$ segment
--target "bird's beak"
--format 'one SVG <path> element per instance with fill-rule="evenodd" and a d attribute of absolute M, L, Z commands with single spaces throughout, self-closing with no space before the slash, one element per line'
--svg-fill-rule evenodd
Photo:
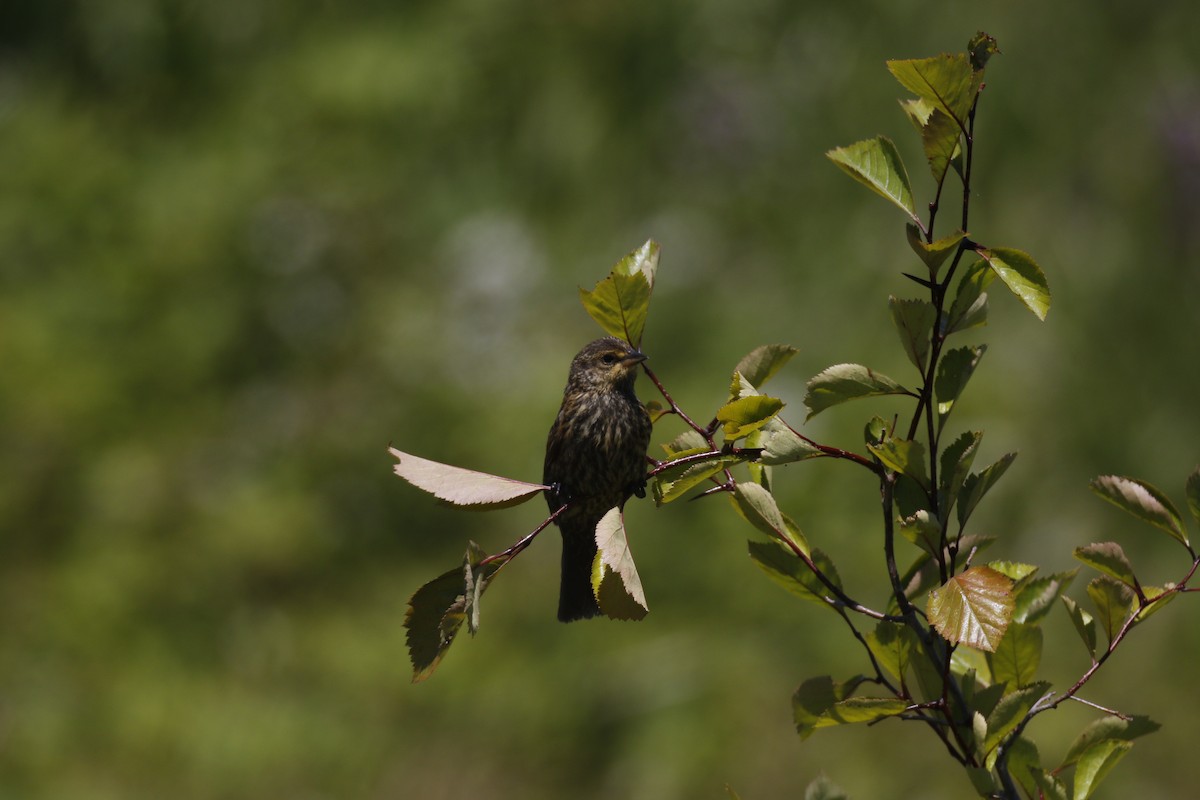
<path fill-rule="evenodd" d="M 639 351 L 635 350 L 626 356 L 622 361 L 622 365 L 628 368 L 647 360 L 648 356 Z"/>

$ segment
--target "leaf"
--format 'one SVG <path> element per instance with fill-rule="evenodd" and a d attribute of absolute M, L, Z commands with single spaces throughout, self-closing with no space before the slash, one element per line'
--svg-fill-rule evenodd
<path fill-rule="evenodd" d="M 924 373 L 926 361 L 931 343 L 931 336 L 937 312 L 933 305 L 927 301 L 914 299 L 901 299 L 891 296 L 888 301 L 893 323 L 897 331 L 906 354 L 917 369 Z"/>
<path fill-rule="evenodd" d="M 1188 477 L 1186 483 L 1186 491 L 1189 508 L 1196 521 L 1200 524 L 1200 466 L 1198 466 Z"/>
<path fill-rule="evenodd" d="M 892 438 L 879 445 L 868 445 L 868 450 L 890 469 L 908 476 L 924 489 L 928 488 L 930 484 L 925 465 L 925 446 L 919 441 Z"/>
<path fill-rule="evenodd" d="M 983 70 L 991 56 L 1001 52 L 995 38 L 980 30 L 971 39 L 968 44 L 968 49 L 970 56 L 970 62 L 974 70 L 979 71 Z"/>
<path fill-rule="evenodd" d="M 1007 751 L 1007 760 L 1009 772 L 1030 797 L 1036 796 L 1036 784 L 1030 772 L 1035 769 L 1040 769 L 1040 756 L 1036 747 L 1032 742 L 1022 737 L 1018 737 L 1009 744 Z"/>
<path fill-rule="evenodd" d="M 721 407 L 716 413 L 716 419 L 724 425 L 725 440 L 730 442 L 743 437 L 763 426 L 783 408 L 784 404 L 780 399 L 762 395 L 753 395 L 736 399 Z"/>
<path fill-rule="evenodd" d="M 1010 689 L 1019 689 L 1030 685 L 1036 676 L 1043 648 L 1043 635 L 1041 629 L 1035 625 L 1012 622 L 994 652 L 988 655 L 988 661 L 994 681 L 1008 684 Z"/>
<path fill-rule="evenodd" d="M 777 538 L 785 543 L 791 543 L 808 556 L 810 548 L 802 532 L 779 508 L 773 495 L 760 485 L 755 483 L 738 482 L 734 491 L 730 496 L 735 508 L 741 516 L 761 531 Z"/>
<path fill-rule="evenodd" d="M 918 225 L 920 220 L 916 213 L 908 175 L 898 151 L 892 141 L 886 137 L 881 136 L 828 151 L 825 155 L 855 179 L 906 212 Z"/>
<path fill-rule="evenodd" d="M 904 681 L 912 654 L 920 648 L 915 633 L 905 625 L 885 620 L 881 620 L 865 638 L 869 649 L 879 665 L 897 680 Z"/>
<path fill-rule="evenodd" d="M 960 529 L 964 526 L 974 509 L 982 498 L 1003 475 L 1016 457 L 1017 453 L 1013 452 L 1005 455 L 979 473 L 970 475 L 964 482 L 958 507 L 958 518 Z"/>
<path fill-rule="evenodd" d="M 937 410 L 939 415 L 939 424 L 944 424 L 946 418 L 967 384 L 982 356 L 986 351 L 986 344 L 977 346 L 957 348 L 945 352 L 940 362 L 935 382 L 935 389 L 938 400 Z"/>
<path fill-rule="evenodd" d="M 746 460 L 743 456 L 717 453 L 712 459 L 690 464 L 682 468 L 673 468 L 655 476 L 652 491 L 656 504 L 661 506 L 681 497 L 694 487 L 705 482 L 712 476 L 731 465 Z"/>
<path fill-rule="evenodd" d="M 682 454 L 692 452 L 703 452 L 709 449 L 707 442 L 699 433 L 689 428 L 685 430 L 671 441 L 661 445 L 669 458 L 675 458 Z"/>
<path fill-rule="evenodd" d="M 961 129 L 956 121 L 939 109 L 934 108 L 920 130 L 923 148 L 932 176 L 937 184 L 941 184 L 949 167 L 957 155 L 961 153 Z"/>
<path fill-rule="evenodd" d="M 1112 542 L 1090 544 L 1076 548 L 1073 552 L 1074 557 L 1084 563 L 1136 589 L 1138 583 L 1131 564 L 1119 544 Z"/>
<path fill-rule="evenodd" d="M 1128 741 L 1157 731 L 1162 726 L 1145 716 L 1135 716 L 1128 720 L 1109 715 L 1105 715 L 1089 724 L 1072 743 L 1061 765 L 1060 770 L 1074 764 L 1087 749 L 1099 742 L 1109 740 Z"/>
<path fill-rule="evenodd" d="M 494 573 L 502 564 L 498 561 L 480 567 L 484 552 L 472 541 L 462 564 L 421 586 L 410 598 L 405 618 L 406 640 L 413 669 L 413 683 L 420 682 L 431 676 L 448 650 L 470 611 L 472 632 L 478 628 L 478 600 Z"/>
<path fill-rule="evenodd" d="M 1096 618 L 1101 628 L 1105 633 L 1110 644 L 1128 618 L 1133 604 L 1134 597 L 1132 592 L 1126 585 L 1102 574 L 1088 583 L 1087 592 L 1097 610 Z"/>
<path fill-rule="evenodd" d="M 986 290 L 994 278 L 996 273 L 989 267 L 985 261 L 979 260 L 966 270 L 958 284 L 957 292 L 945 320 L 945 336 L 986 324 L 987 310 L 987 297 Z"/>
<path fill-rule="evenodd" d="M 740 373 L 753 387 L 760 387 L 792 358 L 799 351 L 794 346 L 781 344 L 770 344 L 757 347 L 739 361 L 734 371 Z"/>
<path fill-rule="evenodd" d="M 580 299 L 587 313 L 609 334 L 624 339 L 635 348 L 640 348 L 651 293 L 659 260 L 660 246 L 653 240 L 649 240 L 640 247 L 627 255 L 618 262 L 607 277 L 598 282 L 592 291 L 580 289 Z"/>
<path fill-rule="evenodd" d="M 949 519 L 949 515 L 955 504 L 964 481 L 968 475 L 983 434 L 979 432 L 966 431 L 943 450 L 940 460 L 940 474 L 942 507 L 940 516 L 943 526 Z"/>
<path fill-rule="evenodd" d="M 961 130 L 965 131 L 967 116 L 982 82 L 982 76 L 973 70 L 965 53 L 939 55 L 930 58 L 911 60 L 888 60 L 887 65 L 889 70 L 905 88 L 927 101 L 953 119 Z"/>
<path fill-rule="evenodd" d="M 1114 475 L 1104 475 L 1096 478 L 1089 484 L 1095 493 L 1140 519 L 1164 531 L 1190 549 L 1190 544 L 1184 529 L 1181 517 L 1169 499 L 1155 487 L 1143 481 Z"/>
<path fill-rule="evenodd" d="M 836 685 L 828 675 L 806 680 L 797 690 L 793 697 L 793 712 L 798 732 L 803 740 L 809 737 L 816 729 L 838 725 L 871 722 L 889 716 L 894 716 L 903 713 L 908 705 L 906 701 L 894 698 L 854 697 L 850 696 L 863 681 L 861 675 Z"/>
<path fill-rule="evenodd" d="M 1061 599 L 1067 611 L 1072 623 L 1092 658 L 1095 659 L 1097 639 L 1095 622 L 1092 616 L 1069 597 L 1064 595 Z"/>
<path fill-rule="evenodd" d="M 1008 248 L 978 248 L 977 252 L 985 260 L 1008 287 L 1039 319 L 1044 321 L 1050 306 L 1050 293 L 1046 277 L 1041 269 L 1031 256 L 1021 251 Z"/>
<path fill-rule="evenodd" d="M 747 436 L 745 444 L 747 448 L 759 448 L 763 450 L 758 460 L 759 463 L 767 466 L 784 464 L 821 456 L 822 452 L 814 445 L 802 438 L 777 416 L 770 419 L 767 423 Z"/>
<path fill-rule="evenodd" d="M 942 636 L 953 644 L 962 644 L 988 651 L 995 650 L 1009 625 L 1013 613 L 1012 581 L 997 571 L 988 567 L 970 567 L 930 593 L 927 609 L 929 621 Z"/>
<path fill-rule="evenodd" d="M 592 585 L 600 610 L 610 618 L 625 620 L 639 620 L 645 617 L 648 610 L 642 585 L 627 542 L 621 509 L 615 506 L 603 516 L 597 525 L 595 534 L 598 553 L 593 564 Z"/>
<path fill-rule="evenodd" d="M 1031 579 L 1017 589 L 1015 597 L 1014 621 L 1026 623 L 1038 623 L 1045 617 L 1073 580 L 1078 570 L 1074 569 L 1069 571 Z"/>
<path fill-rule="evenodd" d="M 821 774 L 805 788 L 804 800 L 849 800 L 848 795 L 825 775 Z"/>
<path fill-rule="evenodd" d="M 1137 613 L 1137 619 L 1139 623 L 1145 620 L 1179 596 L 1179 592 L 1175 590 L 1175 584 L 1168 583 L 1165 587 L 1142 586 L 1143 594 L 1147 601 Z"/>
<path fill-rule="evenodd" d="M 1087 800 L 1112 769 L 1128 752 L 1133 746 L 1133 742 L 1112 740 L 1106 740 L 1094 744 L 1081 754 L 1077 763 L 1074 776 L 1074 789 L 1073 800 Z"/>
<path fill-rule="evenodd" d="M 965 238 L 965 234 L 960 231 L 927 244 L 916 225 L 909 223 L 906 227 L 907 240 L 914 252 L 925 264 L 932 278 L 936 278 L 940 268 L 947 258 L 956 251 L 961 241 Z"/>
<path fill-rule="evenodd" d="M 1031 770 L 1031 774 L 1044 800 L 1072 800 L 1065 787 L 1057 777 L 1040 768 Z"/>
<path fill-rule="evenodd" d="M 806 739 L 815 731 L 822 716 L 838 702 L 850 696 L 864 680 L 861 675 L 836 684 L 830 675 L 809 678 L 801 684 L 793 695 L 792 701 L 794 721 L 801 739 Z"/>
<path fill-rule="evenodd" d="M 1048 691 L 1050 684 L 1046 682 L 1037 682 L 1023 689 L 1006 694 L 987 717 L 987 735 L 984 745 L 984 752 L 994 758 L 994 750 L 1008 734 L 1012 732 L 1037 701 L 1041 699 Z"/>
<path fill-rule="evenodd" d="M 938 520 L 928 510 L 922 509 L 910 516 L 902 518 L 899 525 L 899 530 L 906 540 L 924 550 L 931 555 L 938 553 L 942 546 L 941 541 L 942 527 Z"/>
<path fill-rule="evenodd" d="M 389 451 L 398 461 L 394 468 L 395 473 L 416 487 L 434 495 L 439 500 L 473 510 L 486 510 L 509 507 L 525 502 L 532 496 L 549 488 L 545 485 L 529 483 L 448 465 L 414 456 L 390 447 Z"/>
<path fill-rule="evenodd" d="M 826 599 L 830 594 L 830 590 L 791 549 L 777 540 L 761 541 L 750 540 L 748 544 L 750 557 L 772 580 L 789 592 L 807 601 L 816 603 L 831 609 L 835 608 Z M 840 579 L 834 565 L 822 551 L 814 549 L 810 557 L 819 570 L 836 586 L 840 586 Z"/>
<path fill-rule="evenodd" d="M 839 364 L 825 369 L 808 381 L 805 403 L 809 410 L 809 420 L 821 411 L 846 401 L 863 397 L 912 393 L 890 378 L 859 364 Z"/>

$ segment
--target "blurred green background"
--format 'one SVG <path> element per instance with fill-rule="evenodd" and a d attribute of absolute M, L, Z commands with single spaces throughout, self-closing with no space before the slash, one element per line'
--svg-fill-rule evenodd
<path fill-rule="evenodd" d="M 961 49 L 978 28 L 999 39 L 978 121 L 973 237 L 1033 252 L 1049 275 L 1055 303 L 1045 324 L 994 291 L 988 353 L 953 422 L 987 431 L 979 464 L 1014 449 L 1022 454 L 972 525 L 1002 538 L 989 554 L 1069 569 L 1073 546 L 1116 537 L 1151 584 L 1180 576 L 1182 550 L 1091 496 L 1085 482 L 1104 471 L 1145 477 L 1182 502 L 1182 481 L 1200 456 L 1198 341 L 1200 325 L 1200 6 L 1187 2 L 949 4 L 925 2 L 635 2 L 166 0 L 0 2 L 0 796 L 16 798 L 721 798 L 727 781 L 746 799 L 796 797 L 823 770 L 856 798 L 965 797 L 971 790 L 932 737 L 895 724 L 827 731 L 802 744 L 791 730 L 789 694 L 804 677 L 860 671 L 860 654 L 835 618 L 778 590 L 745 557 L 746 528 L 719 501 L 659 509 L 637 502 L 628 519 L 652 613 L 642 624 L 554 622 L 558 549 L 553 533 L 507 569 L 486 597 L 481 634 L 458 642 L 430 683 L 411 685 L 401 621 L 412 590 L 457 562 L 469 538 L 498 551 L 541 519 L 540 503 L 484 516 L 447 510 L 392 476 L 387 444 L 463 466 L 534 480 L 571 355 L 597 333 L 575 296 L 649 236 L 664 248 L 645 345 L 657 373 L 692 415 L 706 418 L 723 398 L 733 363 L 758 343 L 793 342 L 802 352 L 775 385 L 799 423 L 804 379 L 830 364 L 854 360 L 911 380 L 885 311 L 888 293 L 913 294 L 901 216 L 827 163 L 825 150 L 883 132 L 898 141 L 924 202 L 931 186 L 884 60 Z M 1200 733 L 1192 688 L 1200 646 L 1195 603 L 1180 602 L 1138 632 L 1084 694 L 1165 723 L 1164 732 L 1141 741 L 1104 787 L 1106 796 L 1192 796 L 1192 752 Z M 854 468 L 810 462 L 776 474 L 782 503 L 867 603 L 882 603 L 877 491 Z M 862 403 L 825 413 L 806 428 L 816 439 L 855 448 L 868 415 L 903 412 L 903 404 Z M 1086 668 L 1084 651 L 1058 616 L 1048 625 L 1047 676 L 1062 685 Z M 1078 706 L 1040 717 L 1031 734 L 1052 762 L 1092 714 Z"/>

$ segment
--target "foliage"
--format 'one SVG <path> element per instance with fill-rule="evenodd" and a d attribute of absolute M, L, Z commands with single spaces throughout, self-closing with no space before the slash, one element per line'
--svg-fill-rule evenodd
<path fill-rule="evenodd" d="M 946 436 L 947 423 L 987 349 L 981 344 L 947 347 L 949 338 L 987 323 L 990 283 L 994 277 L 1039 320 L 1046 320 L 1052 300 L 1047 277 L 1033 257 L 1015 248 L 981 244 L 969 234 L 976 140 L 975 121 L 995 40 L 980 32 L 962 53 L 888 62 L 890 73 L 915 96 L 900 103 L 919 134 L 936 190 L 926 218 L 919 215 L 907 170 L 895 143 L 883 136 L 830 150 L 829 160 L 906 214 L 906 242 L 926 271 L 903 274 L 926 292 L 922 298 L 889 298 L 889 312 L 903 351 L 919 375 L 912 389 L 864 364 L 844 363 L 828 367 L 807 382 L 807 418 L 852 400 L 899 394 L 914 405 L 906 428 L 876 416 L 866 424 L 863 454 L 814 441 L 783 420 L 784 401 L 760 392 L 796 351 L 785 345 L 764 345 L 743 358 L 733 370 L 728 399 L 703 426 L 683 411 L 648 365 L 642 367 L 663 398 L 654 419 L 676 416 L 688 426 L 647 473 L 655 501 L 662 506 L 691 493 L 693 500 L 725 493 L 737 513 L 764 537 L 749 541 L 750 556 L 775 583 L 839 616 L 861 647 L 868 670 L 841 681 L 826 675 L 805 680 L 793 695 L 793 717 L 804 740 L 822 728 L 891 719 L 924 725 L 962 768 L 981 797 L 1090 797 L 1139 736 L 1156 730 L 1157 723 L 1080 699 L 1079 693 L 1139 623 L 1188 589 L 1200 560 L 1170 499 L 1149 483 L 1105 475 L 1091 482 L 1095 493 L 1169 535 L 1189 554 L 1180 580 L 1160 587 L 1143 587 L 1120 544 L 1101 541 L 1074 549 L 1075 558 L 1100 573 L 1085 587 L 1093 613 L 1065 594 L 1076 572 L 1040 575 L 1037 565 L 1005 561 L 972 563 L 988 540 L 966 532 L 973 513 L 1015 460 L 1012 452 L 979 471 L 971 471 L 982 430 Z M 780 507 L 773 492 L 772 466 L 821 458 L 841 460 L 871 472 L 882 499 L 882 540 L 889 601 L 883 612 L 862 604 L 845 588 L 834 564 Z M 461 569 L 449 571 L 414 593 L 406 620 L 415 681 L 431 675 L 466 617 L 476 632 L 481 591 L 552 522 L 561 509 L 511 547 L 493 556 L 480 556 L 472 543 Z M 621 260 L 593 291 L 580 291 L 584 307 L 605 331 L 640 347 L 661 248 L 652 239 Z M 501 507 L 525 500 L 545 487 L 425 461 L 394 450 L 398 475 L 447 502 L 472 507 Z M 622 509 L 613 508 L 597 526 L 593 589 L 607 617 L 640 620 L 649 610 L 627 541 Z M 1089 667 L 1070 687 L 1057 690 L 1038 677 L 1047 639 L 1041 623 L 1060 600 L 1092 659 Z M 1037 715 L 1077 699 L 1101 712 L 1059 764 L 1047 768 L 1025 732 Z M 938 214 L 953 173 L 962 192 L 957 228 L 937 239 Z M 1189 507 L 1200 522 L 1199 468 L 1186 480 Z M 919 549 L 910 567 L 901 572 L 896 532 Z M 818 782 L 808 794 L 827 797 L 837 790 Z M 1096 628 L 1106 635 L 1100 650 Z"/>

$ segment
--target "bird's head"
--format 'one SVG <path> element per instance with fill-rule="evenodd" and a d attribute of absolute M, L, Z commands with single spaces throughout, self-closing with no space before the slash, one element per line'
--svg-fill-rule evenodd
<path fill-rule="evenodd" d="M 605 337 L 589 343 L 575 357 L 571 366 L 568 385 L 580 390 L 586 389 L 631 390 L 637 375 L 637 366 L 648 357 L 622 340 L 614 337 Z"/>

